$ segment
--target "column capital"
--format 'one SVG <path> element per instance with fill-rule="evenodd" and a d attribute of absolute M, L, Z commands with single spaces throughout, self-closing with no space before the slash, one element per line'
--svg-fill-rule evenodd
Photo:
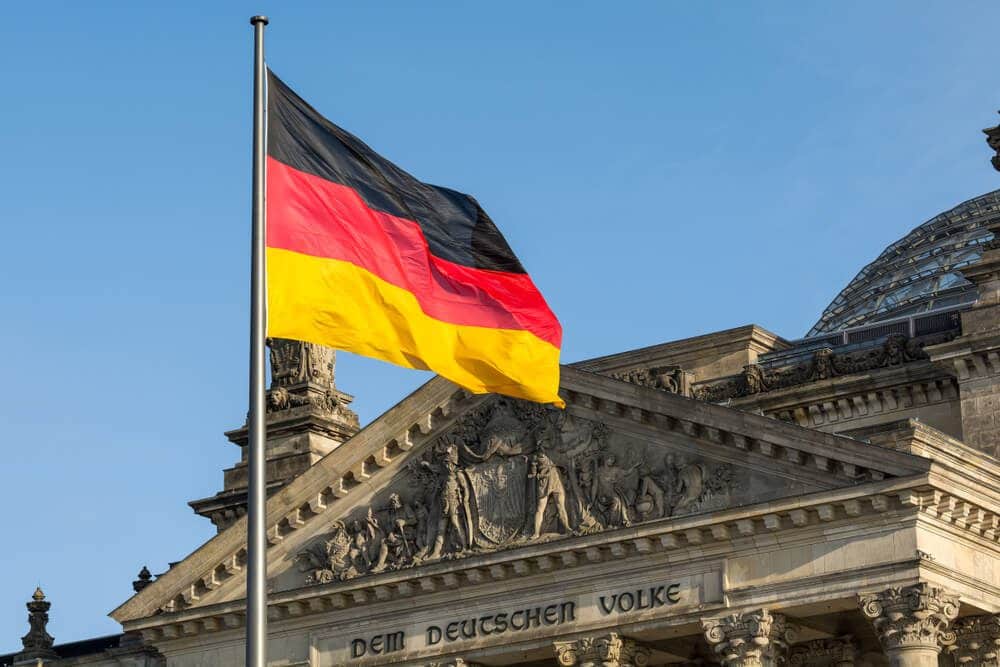
<path fill-rule="evenodd" d="M 584 637 L 571 641 L 555 641 L 558 663 L 566 667 L 643 667 L 648 664 L 652 652 L 649 648 L 634 640 L 623 636 L 616 632 Z"/>
<path fill-rule="evenodd" d="M 956 665 L 960 667 L 1000 667 L 1000 617 L 992 615 L 983 615 L 962 618 L 955 621 L 951 628 L 955 636 L 955 643 L 945 649 L 951 654 Z"/>
<path fill-rule="evenodd" d="M 787 624 L 785 616 L 781 614 L 772 614 L 765 609 L 748 612 L 740 612 L 719 618 L 702 620 L 704 635 L 710 646 L 721 656 L 723 664 L 727 667 L 749 667 L 776 665 L 783 657 L 796 633 L 794 627 Z"/>
<path fill-rule="evenodd" d="M 955 641 L 954 633 L 949 631 L 949 625 L 958 615 L 959 597 L 940 588 L 923 582 L 914 585 L 889 588 L 879 593 L 858 596 L 862 612 L 871 622 L 885 651 L 889 652 L 900 649 L 933 649 L 937 651 Z"/>
<path fill-rule="evenodd" d="M 788 663 L 791 667 L 850 667 L 854 665 L 858 651 L 858 647 L 852 636 L 842 636 L 844 637 L 812 640 L 791 646 L 789 650 Z"/>
<path fill-rule="evenodd" d="M 424 667 L 485 667 L 479 663 L 477 663 L 468 661 L 463 658 L 454 658 L 441 662 L 435 662 L 427 663 Z"/>

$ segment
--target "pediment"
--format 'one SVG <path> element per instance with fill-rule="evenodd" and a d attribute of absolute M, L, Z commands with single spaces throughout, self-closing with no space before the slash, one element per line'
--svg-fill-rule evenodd
<path fill-rule="evenodd" d="M 565 411 L 498 396 L 473 396 L 437 377 L 331 453 L 268 501 L 268 577 L 275 595 L 311 588 L 324 589 L 346 582 L 421 579 L 424 573 L 544 551 L 598 536 L 613 536 L 647 526 L 687 521 L 699 515 L 924 471 L 927 460 L 600 376 L 564 366 L 561 391 L 569 405 Z M 126 625 L 159 614 L 189 614 L 201 607 L 219 608 L 244 599 L 245 518 L 215 537 L 111 614 Z"/>

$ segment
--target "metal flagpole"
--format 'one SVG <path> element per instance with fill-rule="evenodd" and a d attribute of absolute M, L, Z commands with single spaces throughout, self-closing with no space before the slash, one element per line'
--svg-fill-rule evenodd
<path fill-rule="evenodd" d="M 248 477 L 246 667 L 265 667 L 267 659 L 267 613 L 265 515 L 266 509 L 265 445 L 265 337 L 266 333 L 265 232 L 266 222 L 265 199 L 265 106 L 266 88 L 264 54 L 264 29 L 268 22 L 266 16 L 254 16 L 249 20 L 254 29 L 253 139 L 252 176 L 252 226 L 250 382 Z"/>

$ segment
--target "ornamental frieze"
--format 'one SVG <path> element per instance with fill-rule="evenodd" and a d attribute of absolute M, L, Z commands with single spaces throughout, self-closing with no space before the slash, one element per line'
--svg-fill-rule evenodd
<path fill-rule="evenodd" d="M 784 367 L 768 368 L 755 364 L 746 365 L 741 374 L 702 384 L 692 389 L 692 395 L 701 400 L 717 402 L 759 394 L 813 382 L 885 368 L 900 366 L 909 362 L 929 359 L 923 346 L 945 341 L 943 337 L 916 339 L 900 334 L 890 334 L 878 348 L 839 353 L 828 347 L 816 350 L 808 362 Z"/>
<path fill-rule="evenodd" d="M 735 487 L 730 465 L 709 463 L 650 444 L 611 438 L 607 425 L 533 403 L 500 398 L 463 417 L 450 432 L 434 441 L 373 504 L 331 525 L 329 531 L 295 556 L 307 583 L 324 583 L 406 568 L 443 559 L 461 558 L 570 536 L 589 534 L 663 518 L 727 507 Z"/>
<path fill-rule="evenodd" d="M 691 392 L 691 374 L 685 371 L 680 366 L 659 366 L 646 368 L 638 368 L 612 373 L 613 378 L 634 384 L 650 388 L 657 389 L 684 396 L 689 396 Z"/>

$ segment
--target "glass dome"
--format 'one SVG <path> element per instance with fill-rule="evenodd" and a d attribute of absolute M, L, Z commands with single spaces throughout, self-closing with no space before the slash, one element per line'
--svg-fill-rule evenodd
<path fill-rule="evenodd" d="M 1000 189 L 967 201 L 927 221 L 885 249 L 876 260 L 863 268 L 829 305 L 806 336 L 830 333 L 864 324 L 969 304 L 977 298 L 975 287 L 961 275 L 960 269 L 978 260 L 981 254 L 981 246 L 993 237 L 987 228 L 990 222 L 1000 217 Z"/>

